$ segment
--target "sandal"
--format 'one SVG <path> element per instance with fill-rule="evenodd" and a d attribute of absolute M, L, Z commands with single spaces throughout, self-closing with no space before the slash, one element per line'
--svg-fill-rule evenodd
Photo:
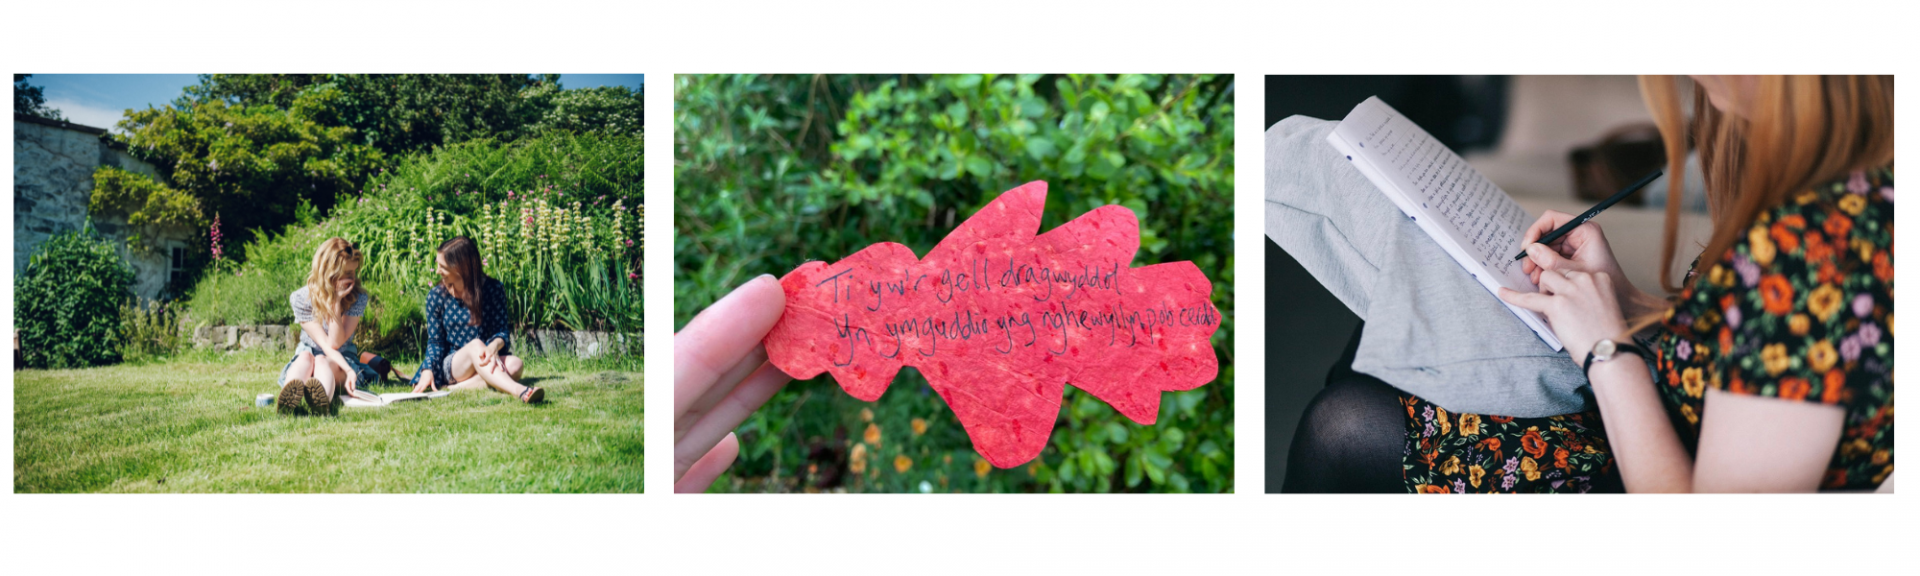
<path fill-rule="evenodd" d="M 528 387 L 520 394 L 520 398 L 525 403 L 530 404 L 539 403 L 544 400 L 544 389 L 537 387 Z"/>
<path fill-rule="evenodd" d="M 315 415 L 331 415 L 332 399 L 321 382 L 316 379 L 307 379 L 305 388 L 307 400 L 310 408 Z"/>
<path fill-rule="evenodd" d="M 288 381 L 283 385 L 276 401 L 278 412 L 287 415 L 295 415 L 306 411 L 303 405 L 307 383 L 303 380 Z"/>

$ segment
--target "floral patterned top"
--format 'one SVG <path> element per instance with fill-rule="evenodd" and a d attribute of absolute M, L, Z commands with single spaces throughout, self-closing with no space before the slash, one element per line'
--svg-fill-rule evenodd
<path fill-rule="evenodd" d="M 442 285 L 435 285 L 428 294 L 424 312 L 426 317 L 426 347 L 421 367 L 411 382 L 418 384 L 420 371 L 431 370 L 436 372 L 436 382 L 443 387 L 452 379 L 450 364 L 444 361 L 454 352 L 475 339 L 487 344 L 498 338 L 504 342 L 497 354 L 510 355 L 512 342 L 509 327 L 508 308 L 504 285 L 496 279 L 488 278 L 482 282 L 479 302 L 482 307 L 479 326 L 470 326 L 470 313 L 468 308 Z"/>
<path fill-rule="evenodd" d="M 1825 489 L 1872 489 L 1893 471 L 1893 174 L 1890 167 L 1856 174 L 1799 194 L 1786 204 L 1762 214 L 1743 239 L 1702 274 L 1697 263 L 1665 324 L 1650 342 L 1660 391 L 1688 448 L 1697 445 L 1705 389 L 1840 406 L 1846 411 L 1845 428 L 1821 485 Z"/>
<path fill-rule="evenodd" d="M 1760 216 L 1746 236 L 1703 272 L 1697 260 L 1671 313 L 1645 346 L 1652 351 L 1656 385 L 1678 434 L 1691 452 L 1697 445 L 1706 389 L 1841 406 L 1846 412 L 1845 427 L 1822 483 L 1824 489 L 1868 489 L 1876 487 L 1893 471 L 1893 172 L 1885 168 L 1861 173 L 1804 192 Z M 1598 411 L 1537 419 L 1453 413 L 1409 394 L 1401 399 L 1409 416 L 1403 476 L 1409 491 L 1429 493 L 1492 492 L 1585 492 L 1614 473 L 1614 461 Z"/>

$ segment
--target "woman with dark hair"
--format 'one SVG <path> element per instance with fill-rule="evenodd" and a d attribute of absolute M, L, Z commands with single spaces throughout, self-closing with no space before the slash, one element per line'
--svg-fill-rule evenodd
<path fill-rule="evenodd" d="M 510 334 L 505 291 L 502 283 L 484 274 L 476 242 L 461 235 L 446 241 L 436 249 L 436 270 L 442 280 L 429 291 L 424 311 L 427 325 L 426 346 L 422 364 L 414 379 L 414 392 L 446 389 L 459 390 L 491 388 L 513 395 L 528 404 L 544 400 L 544 389 L 519 384 L 523 366 L 520 359 L 510 354 Z"/>

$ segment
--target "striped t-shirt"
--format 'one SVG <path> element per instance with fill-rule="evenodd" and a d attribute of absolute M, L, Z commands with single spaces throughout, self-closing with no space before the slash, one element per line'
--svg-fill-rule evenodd
<path fill-rule="evenodd" d="M 303 323 L 315 320 L 312 301 L 309 295 L 309 286 L 304 286 L 290 294 L 290 303 L 296 322 Z M 368 301 L 368 295 L 362 291 L 354 303 L 343 316 L 350 317 L 363 317 Z M 300 342 L 302 346 L 318 349 L 322 349 L 309 336 L 305 330 L 300 330 Z M 323 324 L 319 327 L 323 333 L 330 336 L 330 326 Z"/>

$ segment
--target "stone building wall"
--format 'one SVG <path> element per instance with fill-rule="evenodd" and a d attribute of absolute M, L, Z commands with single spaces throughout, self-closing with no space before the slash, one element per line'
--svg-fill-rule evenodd
<path fill-rule="evenodd" d="M 23 273 L 33 252 L 52 235 L 79 229 L 89 220 L 88 205 L 93 186 L 93 172 L 100 166 L 111 166 L 161 179 L 154 166 L 137 159 L 104 138 L 105 129 L 18 115 L 14 117 L 15 193 L 14 264 L 16 276 Z M 136 269 L 135 294 L 154 299 L 166 285 L 171 269 L 170 249 L 191 247 L 195 231 L 180 229 L 140 230 L 155 242 L 156 248 L 129 249 L 125 241 L 131 232 L 124 217 L 109 215 L 92 219 L 94 228 L 118 242 L 120 254 Z"/>

